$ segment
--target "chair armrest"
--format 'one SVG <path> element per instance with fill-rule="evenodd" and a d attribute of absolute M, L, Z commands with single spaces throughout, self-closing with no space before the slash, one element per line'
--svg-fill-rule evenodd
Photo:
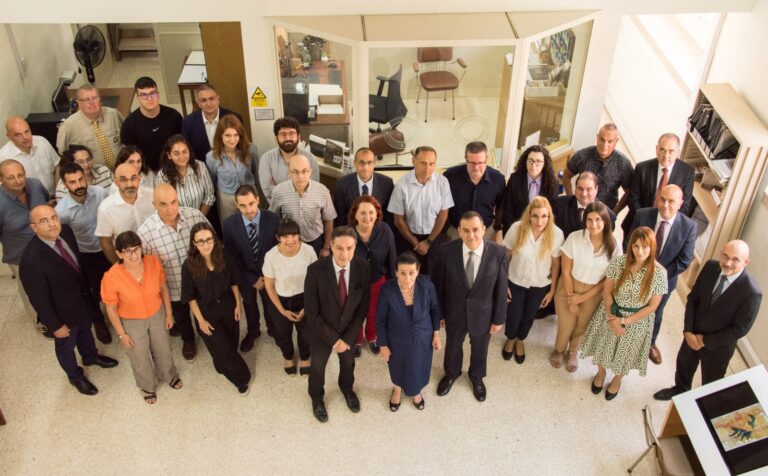
<path fill-rule="evenodd" d="M 414 72 L 419 73 L 420 71 L 419 67 L 419 63 L 418 62 L 414 62 L 413 65 Z"/>
<path fill-rule="evenodd" d="M 456 62 L 464 69 L 468 68 L 467 67 L 467 65 L 465 61 L 461 58 L 457 58 Z"/>
<path fill-rule="evenodd" d="M 379 75 L 375 78 L 379 81 L 381 81 L 385 82 L 389 81 L 389 78 L 381 75 Z"/>

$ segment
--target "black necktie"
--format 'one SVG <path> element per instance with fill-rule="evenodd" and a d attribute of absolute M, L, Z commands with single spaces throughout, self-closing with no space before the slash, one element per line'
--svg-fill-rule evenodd
<path fill-rule="evenodd" d="M 717 300 L 722 295 L 725 282 L 726 282 L 726 276 L 721 276 L 719 281 L 715 288 L 714 288 L 711 300 L 711 304 L 714 304 Z"/>
<path fill-rule="evenodd" d="M 248 237 L 252 252 L 255 258 L 258 254 L 259 246 L 258 229 L 256 223 L 249 223 L 248 228 Z"/>
<path fill-rule="evenodd" d="M 369 195 L 369 189 L 367 185 L 368 184 L 363 184 L 362 187 L 362 195 Z"/>

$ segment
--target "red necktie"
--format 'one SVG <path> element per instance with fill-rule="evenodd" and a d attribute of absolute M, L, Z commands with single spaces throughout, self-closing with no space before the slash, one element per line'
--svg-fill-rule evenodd
<path fill-rule="evenodd" d="M 341 269 L 339 272 L 339 278 L 338 282 L 340 298 L 342 306 L 342 308 L 345 304 L 347 296 L 347 290 L 345 278 L 345 269 Z"/>
<path fill-rule="evenodd" d="M 654 200 L 654 206 L 658 208 L 659 196 L 660 198 L 661 189 L 667 185 L 669 177 L 668 174 L 668 168 L 664 167 L 662 170 L 663 174 L 658 184 Z"/>
<path fill-rule="evenodd" d="M 55 246 L 58 251 L 62 257 L 73 269 L 79 273 L 80 269 L 77 263 L 71 255 L 67 252 L 62 243 L 61 239 L 57 238 L 55 242 Z"/>
<path fill-rule="evenodd" d="M 666 229 L 669 224 L 669 222 L 665 220 L 662 220 L 659 225 L 658 229 L 656 233 L 656 243 L 657 247 L 656 252 L 656 258 L 660 257 L 661 250 L 663 246 L 664 240 L 664 234 Z"/>

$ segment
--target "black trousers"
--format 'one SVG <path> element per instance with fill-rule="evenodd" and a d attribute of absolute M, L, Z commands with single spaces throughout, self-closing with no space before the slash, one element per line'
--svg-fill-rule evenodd
<path fill-rule="evenodd" d="M 105 322 L 104 316 L 100 309 L 100 297 L 101 283 L 104 273 L 110 269 L 111 263 L 102 252 L 95 253 L 80 253 L 80 262 L 82 270 L 89 284 L 95 307 L 99 312 L 93 314 L 94 322 Z"/>
<path fill-rule="evenodd" d="M 233 295 L 230 291 L 215 302 L 200 305 L 200 309 L 204 317 L 214 329 L 210 336 L 201 332 L 196 319 L 195 323 L 201 337 L 212 358 L 216 371 L 224 376 L 238 388 L 249 383 L 251 378 L 251 372 L 243 359 L 238 352 L 239 334 L 239 322 L 234 319 L 235 300 Z"/>
<path fill-rule="evenodd" d="M 334 352 L 332 348 L 324 343 L 313 341 L 310 342 L 310 351 L 312 358 L 309 379 L 308 392 L 313 402 L 322 400 L 324 396 L 325 372 L 327 362 L 330 356 Z M 354 376 L 355 360 L 352 348 L 342 353 L 338 354 L 340 369 L 338 384 L 343 394 L 345 394 L 351 391 L 355 380 Z"/>
<path fill-rule="evenodd" d="M 457 378 L 462 374 L 463 354 L 463 343 L 468 333 L 468 329 L 465 321 L 460 329 L 455 326 L 446 324 L 446 343 L 444 361 L 444 369 L 445 375 L 453 379 Z M 470 346 L 471 350 L 469 371 L 468 373 L 471 380 L 478 381 L 486 376 L 487 368 L 487 357 L 490 338 L 490 330 L 483 334 L 475 336 L 470 335 Z"/>
<path fill-rule="evenodd" d="M 273 313 L 274 337 L 276 342 L 282 353 L 284 360 L 292 360 L 295 354 L 295 350 L 293 340 L 293 328 L 296 328 L 300 360 L 308 360 L 311 354 L 309 345 L 305 338 L 304 332 L 305 320 L 303 319 L 297 322 L 292 322 L 278 312 L 274 305 L 270 307 Z M 303 293 L 289 297 L 284 297 L 280 296 L 280 301 L 283 307 L 288 311 L 297 312 L 301 311 L 304 307 Z"/>
<path fill-rule="evenodd" d="M 324 243 L 324 233 L 312 241 L 306 242 L 306 244 L 310 245 L 315 251 L 319 258 L 319 256 L 321 251 Z"/>
<path fill-rule="evenodd" d="M 527 338 L 534 321 L 541 302 L 543 298 L 549 290 L 551 286 L 525 288 L 515 284 L 510 281 L 508 283 L 512 298 L 511 302 L 507 306 L 507 316 L 505 330 L 505 334 L 508 339 L 518 339 L 523 340 Z"/>
<path fill-rule="evenodd" d="M 443 241 L 439 238 L 430 246 L 426 255 L 420 255 L 413 250 L 414 247 L 396 230 L 395 234 L 396 248 L 398 255 L 406 251 L 413 251 L 420 263 L 420 274 L 429 275 L 430 264 L 430 260 L 433 255 L 433 250 L 436 250 Z M 425 241 L 429 236 L 428 234 L 424 235 L 414 234 L 418 241 Z"/>
<path fill-rule="evenodd" d="M 176 327 L 179 331 L 184 342 L 195 340 L 194 331 L 191 321 L 191 316 L 188 304 L 180 301 L 173 301 L 171 302 L 174 321 Z"/>
<path fill-rule="evenodd" d="M 83 370 L 78 364 L 75 352 L 75 347 L 79 351 L 84 364 L 95 363 L 97 356 L 97 350 L 91 329 L 91 322 L 89 319 L 86 323 L 70 328 L 70 334 L 68 337 L 55 339 L 55 353 L 60 365 L 66 373 L 70 381 L 78 380 L 84 376 Z M 51 329 L 52 332 L 57 329 Z"/>
<path fill-rule="evenodd" d="M 705 347 L 698 351 L 693 350 L 684 339 L 677 356 L 675 379 L 675 385 L 686 390 L 690 390 L 695 372 L 700 362 L 702 369 L 702 385 L 724 378 L 728 364 L 734 353 L 736 346 L 736 341 L 731 344 L 714 348 Z"/>
<path fill-rule="evenodd" d="M 247 333 L 260 335 L 260 322 L 261 314 L 258 306 L 257 295 L 261 297 L 261 300 L 264 311 L 264 320 L 267 328 L 274 336 L 275 332 L 272 315 L 272 310 L 273 306 L 269 297 L 265 289 L 258 291 L 253 287 L 242 284 L 240 288 L 243 301 L 245 315 L 247 323 Z"/>

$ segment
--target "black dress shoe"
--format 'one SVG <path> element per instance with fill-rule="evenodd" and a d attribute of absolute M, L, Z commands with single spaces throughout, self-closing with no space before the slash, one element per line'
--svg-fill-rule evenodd
<path fill-rule="evenodd" d="M 615 393 L 610 392 L 606 387 L 605 396 L 605 400 L 609 401 L 614 399 L 618 394 L 620 389 L 620 385 L 619 384 L 619 389 L 617 389 Z"/>
<path fill-rule="evenodd" d="M 247 353 L 253 349 L 255 340 L 260 336 L 254 333 L 248 332 L 241 342 L 240 347 L 240 352 Z"/>
<path fill-rule="evenodd" d="M 603 387 L 604 386 L 599 386 L 595 385 L 594 380 L 593 380 L 591 384 L 591 389 L 592 393 L 596 395 L 600 393 L 602 391 Z"/>
<path fill-rule="evenodd" d="M 89 366 L 97 365 L 102 368 L 112 368 L 117 366 L 119 362 L 112 358 L 102 355 L 97 355 L 96 360 L 90 363 L 84 363 L 84 365 Z"/>
<path fill-rule="evenodd" d="M 486 397 L 486 388 L 482 380 L 472 380 L 472 386 L 473 394 L 477 401 L 481 402 L 485 401 Z"/>
<path fill-rule="evenodd" d="M 505 361 L 510 361 L 514 354 L 514 351 L 510 352 L 506 351 L 502 345 L 502 356 Z"/>
<path fill-rule="evenodd" d="M 362 354 L 362 346 L 360 345 L 355 345 L 354 350 L 354 357 L 356 358 L 360 358 Z"/>
<path fill-rule="evenodd" d="M 98 389 L 84 376 L 77 380 L 70 380 L 70 382 L 81 394 L 88 395 L 95 395 L 98 393 Z"/>
<path fill-rule="evenodd" d="M 522 355 L 518 355 L 515 351 L 514 354 L 514 360 L 515 360 L 517 364 L 523 364 L 525 360 L 526 355 L 524 352 Z"/>
<path fill-rule="evenodd" d="M 284 367 L 284 370 L 286 374 L 290 375 L 294 375 L 298 372 L 297 371 L 295 366 L 291 366 L 289 367 Z"/>
<path fill-rule="evenodd" d="M 306 366 L 302 367 L 299 367 L 299 372 L 300 376 L 302 376 L 309 375 L 310 373 L 311 366 Z"/>
<path fill-rule="evenodd" d="M 112 337 L 105 323 L 101 321 L 93 322 L 93 327 L 96 337 L 101 343 L 106 344 L 110 344 L 112 341 Z"/>
<path fill-rule="evenodd" d="M 324 423 L 328 421 L 328 415 L 323 400 L 318 401 L 313 403 L 313 413 L 316 419 L 321 422 Z"/>
<path fill-rule="evenodd" d="M 371 351 L 374 355 L 378 355 L 380 352 L 380 346 L 374 341 L 375 342 L 370 342 L 369 345 Z"/>
<path fill-rule="evenodd" d="M 183 358 L 188 362 L 192 362 L 195 361 L 197 352 L 196 349 L 196 345 L 194 340 L 193 340 L 183 342 L 182 351 Z"/>
<path fill-rule="evenodd" d="M 681 388 L 677 386 L 667 388 L 663 389 L 657 392 L 652 397 L 657 400 L 666 401 L 671 400 L 675 396 L 682 393 L 686 392 L 686 390 Z"/>
<path fill-rule="evenodd" d="M 358 413 L 360 410 L 360 403 L 358 398 L 354 391 L 350 391 L 346 393 L 345 392 L 344 397 L 347 405 L 350 410 L 354 413 Z"/>
<path fill-rule="evenodd" d="M 448 394 L 454 382 L 454 379 L 447 376 L 444 376 L 440 381 L 437 388 L 437 392 L 438 396 L 444 396 Z"/>

